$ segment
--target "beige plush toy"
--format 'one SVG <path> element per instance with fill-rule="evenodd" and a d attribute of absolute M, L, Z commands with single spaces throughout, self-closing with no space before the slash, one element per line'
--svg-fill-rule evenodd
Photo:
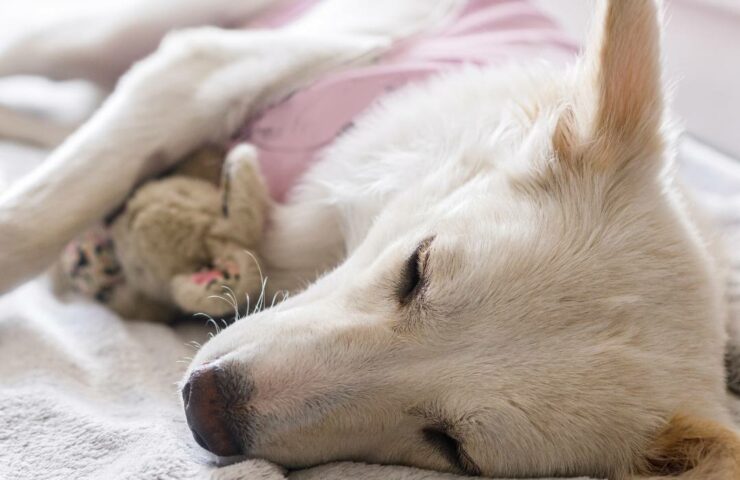
<path fill-rule="evenodd" d="M 230 151 L 225 160 L 223 152 L 216 149 L 204 149 L 185 160 L 169 176 L 146 183 L 137 190 L 108 225 L 89 231 L 66 248 L 60 262 L 62 277 L 77 290 L 96 298 L 126 317 L 168 321 L 179 313 L 204 313 L 218 318 L 234 313 L 234 302 L 245 306 L 247 296 L 258 297 L 263 286 L 259 263 L 255 250 L 261 239 L 265 215 L 269 200 L 256 163 L 256 150 L 242 143 Z"/>

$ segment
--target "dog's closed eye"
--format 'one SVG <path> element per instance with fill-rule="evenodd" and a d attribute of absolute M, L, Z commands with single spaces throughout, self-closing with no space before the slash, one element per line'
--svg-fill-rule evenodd
<path fill-rule="evenodd" d="M 426 282 L 426 268 L 428 261 L 429 253 L 429 249 L 434 237 L 429 237 L 421 242 L 417 247 L 413 254 L 407 259 L 402 271 L 400 280 L 397 286 L 397 291 L 399 302 L 403 305 L 407 305 L 422 292 Z"/>

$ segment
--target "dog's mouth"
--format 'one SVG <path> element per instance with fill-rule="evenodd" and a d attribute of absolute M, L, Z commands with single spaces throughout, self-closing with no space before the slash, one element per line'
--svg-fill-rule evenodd
<path fill-rule="evenodd" d="M 429 445 L 458 470 L 466 475 L 473 476 L 481 476 L 481 470 L 473 460 L 464 447 L 463 443 L 444 426 L 440 425 L 432 425 L 422 429 L 422 435 L 424 439 Z"/>

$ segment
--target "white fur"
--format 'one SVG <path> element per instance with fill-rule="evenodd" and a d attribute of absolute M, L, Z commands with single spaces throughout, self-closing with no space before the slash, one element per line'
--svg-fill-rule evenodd
<path fill-rule="evenodd" d="M 672 179 L 670 137 L 666 132 L 659 77 L 656 8 L 647 0 L 614 1 L 606 33 L 581 63 L 565 71 L 548 66 L 468 69 L 391 96 L 332 146 L 283 207 L 276 207 L 263 249 L 271 289 L 299 292 L 283 303 L 234 324 L 201 348 L 192 367 L 216 360 L 233 381 L 224 393 L 236 404 L 230 420 L 251 454 L 296 467 L 347 459 L 508 476 L 591 474 L 619 478 L 637 466 L 650 438 L 678 411 L 727 422 L 722 356 L 725 339 L 721 281 L 707 247 L 709 240 L 696 228 Z M 390 40 L 434 23 L 439 12 L 418 16 L 430 3 L 414 0 L 380 2 L 360 16 L 354 14 L 366 1 L 328 1 L 295 27 L 271 33 L 201 30 L 169 36 L 157 54 L 132 69 L 97 116 L 56 151 L 46 166 L 0 199 L 0 266 L 6 287 L 43 267 L 63 241 L 120 201 L 136 182 L 202 142 L 223 140 L 255 107 L 344 62 L 367 60 Z M 425 293 L 403 304 L 398 295 L 406 261 L 423 240 L 431 240 L 424 267 Z M 433 426 L 459 441 L 456 461 L 426 440 L 420 431 Z M 346 19 L 335 33 L 324 33 L 342 18 Z"/>

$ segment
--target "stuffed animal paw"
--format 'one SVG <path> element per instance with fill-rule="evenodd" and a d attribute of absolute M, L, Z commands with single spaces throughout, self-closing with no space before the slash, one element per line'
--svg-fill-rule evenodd
<path fill-rule="evenodd" d="M 176 276 L 172 281 L 171 290 L 175 302 L 183 311 L 196 312 L 204 312 L 214 316 L 225 316 L 239 309 L 240 305 L 252 303 L 260 296 L 262 284 L 262 278 L 257 259 L 249 252 L 242 250 L 234 250 L 231 255 L 223 256 L 215 260 L 213 266 L 205 268 L 195 273 L 187 273 Z"/>
<path fill-rule="evenodd" d="M 225 160 L 220 152 L 213 150 L 200 152 L 183 163 L 173 175 L 147 183 L 138 189 L 127 202 L 122 211 L 107 228 L 90 231 L 67 247 L 59 264 L 75 289 L 109 305 L 124 316 L 158 320 L 171 318 L 178 313 L 203 313 L 220 318 L 234 312 L 235 307 L 245 306 L 248 297 L 255 298 L 261 293 L 262 281 L 259 259 L 255 251 L 262 237 L 264 218 L 270 200 L 258 171 L 256 149 L 242 143 L 230 151 Z M 220 184 L 213 170 L 222 172 Z"/>

